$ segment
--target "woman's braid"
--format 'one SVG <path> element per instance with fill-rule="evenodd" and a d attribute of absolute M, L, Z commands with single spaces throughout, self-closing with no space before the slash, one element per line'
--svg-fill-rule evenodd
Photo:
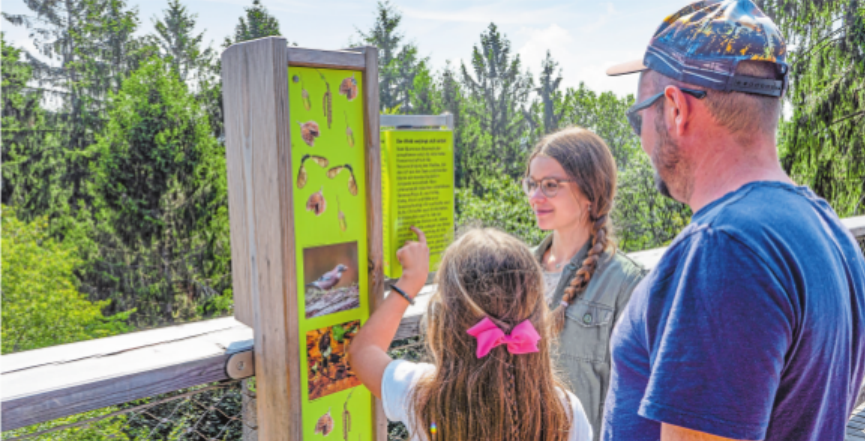
<path fill-rule="evenodd" d="M 603 214 L 595 218 L 592 228 L 592 246 L 583 262 L 581 267 L 565 289 L 562 300 L 553 313 L 554 321 L 554 329 L 556 333 L 560 333 L 564 327 L 565 321 L 565 311 L 567 306 L 571 305 L 578 295 L 585 290 L 598 265 L 601 256 L 608 246 L 608 227 L 607 223 L 608 219 L 608 214 Z"/>
<path fill-rule="evenodd" d="M 518 409 L 518 404 L 515 395 L 516 395 L 515 370 L 514 364 L 516 360 L 513 360 L 514 356 L 512 355 L 509 357 L 512 359 L 507 368 L 508 384 L 505 392 L 506 394 L 511 430 L 511 439 L 515 441 L 519 440 L 520 433 Z"/>

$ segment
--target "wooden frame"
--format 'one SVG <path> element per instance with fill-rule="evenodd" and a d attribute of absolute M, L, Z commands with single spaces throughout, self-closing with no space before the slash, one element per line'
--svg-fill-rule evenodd
<path fill-rule="evenodd" d="M 337 51 L 326 51 L 289 47 L 285 38 L 270 37 L 232 45 L 222 55 L 222 66 L 232 257 L 236 319 L 253 327 L 258 398 L 259 435 L 265 439 L 302 440 L 302 391 L 300 387 L 302 366 L 298 355 L 301 338 L 298 321 L 295 240 L 289 113 L 288 66 L 296 66 L 363 71 L 363 92 L 366 105 L 364 121 L 366 165 L 367 236 L 369 276 L 368 296 L 371 312 L 383 298 L 381 196 L 378 94 L 378 53 L 375 47 L 366 47 Z M 380 403 L 374 403 L 374 439 L 385 440 L 387 424 Z"/>

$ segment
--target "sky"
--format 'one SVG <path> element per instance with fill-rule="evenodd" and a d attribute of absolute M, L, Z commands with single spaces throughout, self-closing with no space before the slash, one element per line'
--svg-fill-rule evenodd
<path fill-rule="evenodd" d="M 392 0 L 393 5 L 404 15 L 400 29 L 407 40 L 417 45 L 422 56 L 429 56 L 433 70 L 441 70 L 449 60 L 455 67 L 470 58 L 473 46 L 479 44 L 481 34 L 493 21 L 511 42 L 512 51 L 519 54 L 523 64 L 536 76 L 547 51 L 559 62 L 565 87 L 577 87 L 581 81 L 594 91 L 612 91 L 620 96 L 636 92 L 636 76 L 613 78 L 604 75 L 605 68 L 620 62 L 641 58 L 651 35 L 665 17 L 687 4 L 690 0 L 621 0 L 599 1 L 575 0 L 492 1 L 470 0 Z M 375 21 L 376 0 L 323 0 L 309 1 L 287 0 L 261 0 L 278 22 L 283 36 L 300 46 L 321 49 L 341 49 L 358 40 L 357 30 L 368 30 Z M 205 30 L 204 41 L 220 48 L 225 37 L 231 34 L 251 0 L 182 0 L 188 9 L 197 15 L 197 31 Z M 139 9 L 139 36 L 153 32 L 153 20 L 167 7 L 167 0 L 127 0 L 129 6 Z M 26 29 L 14 26 L 5 20 L 0 20 L 0 29 L 5 33 L 7 42 L 32 50 L 33 43 Z M 9 14 L 30 13 L 23 0 L 3 0 L 0 10 Z"/>

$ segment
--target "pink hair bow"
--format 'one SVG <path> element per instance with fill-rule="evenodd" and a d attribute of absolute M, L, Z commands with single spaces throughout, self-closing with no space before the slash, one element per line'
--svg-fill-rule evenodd
<path fill-rule="evenodd" d="M 505 344 L 508 351 L 512 354 L 521 354 L 538 352 L 537 343 L 541 338 L 532 323 L 528 320 L 522 322 L 512 329 L 509 336 L 486 316 L 477 324 L 466 332 L 476 338 L 477 342 L 477 350 L 476 355 L 479 359 L 485 357 L 494 347 Z"/>

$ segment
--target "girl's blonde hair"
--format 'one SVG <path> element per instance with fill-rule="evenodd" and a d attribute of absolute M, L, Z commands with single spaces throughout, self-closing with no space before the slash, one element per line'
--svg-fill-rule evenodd
<path fill-rule="evenodd" d="M 566 305 L 570 305 L 586 288 L 599 264 L 604 252 L 615 248 L 610 219 L 616 189 L 617 173 L 615 160 L 609 148 L 602 138 L 589 130 L 579 127 L 570 127 L 548 135 L 537 144 L 528 161 L 529 166 L 534 158 L 540 156 L 552 158 L 558 162 L 590 203 L 588 217 L 591 227 L 591 247 L 586 258 L 565 289 L 562 300 L 553 313 L 553 329 L 557 335 L 564 328 Z M 526 177 L 530 173 L 527 166 Z"/>
<path fill-rule="evenodd" d="M 557 387 L 564 389 L 553 368 L 550 356 L 550 318 L 543 294 L 542 270 L 530 250 L 518 239 L 495 229 L 473 229 L 464 234 L 445 251 L 436 277 L 437 289 L 430 302 L 426 323 L 427 349 L 436 368 L 435 375 L 422 379 L 415 390 L 413 399 L 416 431 L 426 434 L 420 438 L 454 441 L 495 440 L 524 440 L 557 441 L 567 439 L 571 425 L 571 410 Z M 537 353 L 511 355 L 504 346 L 495 347 L 485 358 L 476 358 L 476 340 L 466 331 L 487 316 L 507 333 L 519 323 L 529 319 L 541 336 Z M 435 422 L 438 434 L 431 436 L 430 427 Z"/>

